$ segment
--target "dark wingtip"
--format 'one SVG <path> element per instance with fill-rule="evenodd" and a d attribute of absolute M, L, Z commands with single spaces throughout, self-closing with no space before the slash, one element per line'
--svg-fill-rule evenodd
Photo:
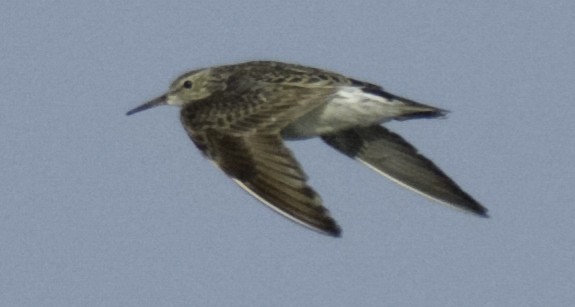
<path fill-rule="evenodd" d="M 336 225 L 334 225 L 336 226 L 330 229 L 326 230 L 326 234 L 335 238 L 340 238 L 342 236 L 342 232 L 340 227 Z"/>
<path fill-rule="evenodd" d="M 469 202 L 465 204 L 466 205 L 460 208 L 463 209 L 479 217 L 484 218 L 488 218 L 490 217 L 487 212 L 488 212 L 488 209 L 484 207 L 468 195 L 465 195 L 469 198 Z"/>
<path fill-rule="evenodd" d="M 330 217 L 330 221 L 324 225 L 321 226 L 317 228 L 312 228 L 315 230 L 321 233 L 322 234 L 336 238 L 337 238 L 341 237 L 342 233 L 342 231 L 338 224 L 332 219 Z"/>
<path fill-rule="evenodd" d="M 490 218 L 489 214 L 487 212 L 488 210 L 484 208 L 481 209 L 483 210 L 475 212 L 479 217 L 486 218 Z"/>
<path fill-rule="evenodd" d="M 447 116 L 450 112 L 449 110 L 441 109 L 437 109 L 438 117 L 447 117 Z"/>

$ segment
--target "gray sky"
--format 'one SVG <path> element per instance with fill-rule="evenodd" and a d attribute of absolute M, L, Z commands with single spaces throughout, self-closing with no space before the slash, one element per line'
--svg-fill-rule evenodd
<path fill-rule="evenodd" d="M 6 306 L 390 306 L 566 306 L 575 303 L 575 200 L 574 184 L 575 6 L 571 1 L 429 1 L 366 1 L 191 1 L 119 4 L 113 1 L 3 1 L 0 6 L 0 241 L 0 300 Z M 405 137 L 490 210 L 491 219 L 482 219 L 436 204 L 393 183 L 315 140 L 288 143 L 344 232 L 341 240 L 323 236 L 286 220 L 253 199 L 202 157 L 182 130 L 177 108 L 162 107 L 126 118 L 125 111 L 164 92 L 175 77 L 188 70 L 255 59 L 270 59 L 316 66 L 382 85 L 396 94 L 452 111 L 447 119 L 394 122 L 387 126 Z"/>

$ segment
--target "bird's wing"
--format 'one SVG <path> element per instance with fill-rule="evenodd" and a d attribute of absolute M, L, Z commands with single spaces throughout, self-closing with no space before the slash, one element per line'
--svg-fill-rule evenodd
<path fill-rule="evenodd" d="M 334 236 L 339 236 L 341 231 L 339 227 L 323 206 L 320 196 L 306 183 L 307 177 L 289 149 L 285 147 L 280 136 L 280 130 L 296 117 L 303 114 L 316 105 L 312 98 L 299 95 L 300 101 L 296 102 L 285 101 L 291 94 L 284 92 L 283 101 L 262 103 L 256 100 L 257 93 L 249 93 L 240 97 L 214 97 L 212 100 L 186 106 L 182 110 L 181 119 L 185 129 L 198 148 L 238 184 L 256 198 L 271 208 L 292 220 L 317 231 Z M 226 111 L 218 115 L 217 105 L 226 102 Z M 217 101 L 221 98 L 234 99 L 234 101 Z M 273 94 L 267 93 L 267 99 L 274 99 Z"/>
<path fill-rule="evenodd" d="M 292 220 L 318 231 L 335 236 L 340 235 L 340 229 L 323 206 L 320 196 L 306 183 L 307 177 L 290 151 L 283 144 L 278 134 L 270 135 L 258 134 L 250 136 L 237 136 L 215 133 L 208 133 L 209 144 L 208 149 L 216 164 L 238 184 L 252 195 L 271 208 Z"/>
<path fill-rule="evenodd" d="M 483 216 L 487 216 L 487 210 L 462 189 L 430 160 L 422 155 L 411 145 L 400 136 L 378 125 L 368 127 L 356 128 L 321 137 L 329 145 L 346 155 L 362 162 L 377 172 L 397 183 L 440 202 L 451 205 L 457 208 Z"/>

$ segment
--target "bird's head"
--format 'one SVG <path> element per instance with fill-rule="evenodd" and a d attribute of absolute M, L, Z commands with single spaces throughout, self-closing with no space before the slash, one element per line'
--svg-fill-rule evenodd
<path fill-rule="evenodd" d="M 176 79 L 171 85 L 167 93 L 143 104 L 127 112 L 127 116 L 159 105 L 172 105 L 180 107 L 189 103 L 206 98 L 216 92 L 224 90 L 226 85 L 224 81 L 225 76 L 216 73 L 211 69 L 201 69 L 186 73 Z"/>

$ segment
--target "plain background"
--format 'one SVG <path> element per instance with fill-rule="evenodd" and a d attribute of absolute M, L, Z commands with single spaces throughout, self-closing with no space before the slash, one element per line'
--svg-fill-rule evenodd
<path fill-rule="evenodd" d="M 0 5 L 0 301 L 2 306 L 570 306 L 575 302 L 575 195 L 574 191 L 575 7 L 572 1 L 372 1 L 145 1 L 121 4 L 115 1 L 3 1 Z M 491 219 L 481 219 L 436 204 L 393 183 L 315 140 L 288 143 L 306 170 L 313 185 L 343 229 L 343 238 L 333 239 L 297 226 L 258 203 L 202 157 L 181 128 L 176 107 L 162 107 L 127 117 L 124 112 L 166 91 L 170 81 L 187 70 L 257 59 L 281 60 L 324 68 L 381 85 L 393 93 L 452 111 L 446 119 L 394 122 L 387 126 L 404 136 L 490 210 Z"/>

